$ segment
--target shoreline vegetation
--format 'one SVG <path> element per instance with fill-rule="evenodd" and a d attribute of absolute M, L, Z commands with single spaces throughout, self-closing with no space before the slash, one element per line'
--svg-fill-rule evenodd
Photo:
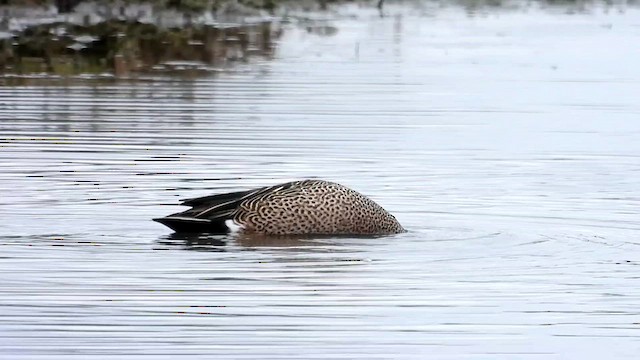
<path fill-rule="evenodd" d="M 197 74 L 219 71 L 235 63 L 247 62 L 256 57 L 268 58 L 273 56 L 279 38 L 287 25 L 294 24 L 323 36 L 330 36 L 339 30 L 332 27 L 329 20 L 316 20 L 307 14 L 330 11 L 332 7 L 350 3 L 379 11 L 382 17 L 386 6 L 420 2 L 406 0 L 158 0 L 0 0 L 0 76 L 58 75 L 65 76 L 88 74 L 123 77 L 146 73 L 166 73 Z M 423 2 L 440 6 L 461 6 L 469 11 L 478 8 L 508 8 L 518 4 L 526 6 L 532 2 L 508 0 L 427 0 Z M 637 1 L 607 2 L 597 0 L 583 1 L 542 0 L 533 2 L 547 6 L 565 6 L 577 9 L 599 6 L 633 5 Z"/>
<path fill-rule="evenodd" d="M 271 12 L 285 8 L 300 8 L 308 10 L 315 9 L 325 10 L 332 5 L 338 5 L 346 3 L 357 3 L 382 8 L 387 4 L 420 3 L 434 3 L 444 5 L 453 4 L 468 7 L 503 7 L 524 6 L 534 3 L 546 4 L 550 6 L 559 5 L 586 6 L 599 4 L 608 5 L 637 5 L 639 0 L 0 0 L 0 6 L 15 6 L 35 8 L 40 7 L 54 7 L 58 13 L 70 13 L 79 6 L 85 5 L 96 6 L 123 7 L 139 5 L 150 5 L 159 9 L 170 9 L 182 12 L 193 12 L 214 11 L 232 12 L 242 9 L 265 10 Z"/>

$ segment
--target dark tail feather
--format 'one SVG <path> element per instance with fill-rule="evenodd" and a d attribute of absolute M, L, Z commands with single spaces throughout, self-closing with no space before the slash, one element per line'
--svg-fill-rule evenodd
<path fill-rule="evenodd" d="M 203 219 L 183 217 L 171 215 L 163 218 L 155 218 L 153 220 L 162 224 L 170 228 L 176 232 L 183 233 L 200 233 L 204 232 L 215 233 L 227 233 L 229 230 L 224 221 L 214 221 L 207 219 Z"/>
<path fill-rule="evenodd" d="M 256 189 L 252 190 L 237 192 L 218 194 L 195 198 L 186 199 L 181 202 L 182 205 L 188 206 L 195 207 L 203 205 L 211 206 L 217 204 L 234 200 L 240 199 L 251 193 Z"/>

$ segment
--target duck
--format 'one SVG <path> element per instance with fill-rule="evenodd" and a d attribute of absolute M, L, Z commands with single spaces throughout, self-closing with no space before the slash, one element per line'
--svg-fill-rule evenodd
<path fill-rule="evenodd" d="M 402 233 L 406 231 L 393 215 L 372 200 L 358 192 L 340 184 L 323 180 L 308 179 L 262 187 L 244 191 L 224 193 L 183 200 L 180 205 L 192 207 L 190 209 L 153 220 L 166 226 L 176 232 L 201 233 L 227 233 L 231 231 L 230 223 L 237 225 L 242 232 L 269 235 L 381 235 Z"/>

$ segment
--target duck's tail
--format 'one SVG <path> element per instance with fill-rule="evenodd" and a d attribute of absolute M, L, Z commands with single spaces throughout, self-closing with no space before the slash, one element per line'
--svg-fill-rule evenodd
<path fill-rule="evenodd" d="M 248 197 L 263 189 L 252 190 L 214 195 L 184 200 L 181 205 L 191 206 L 192 208 L 183 212 L 176 213 L 165 217 L 152 219 L 178 232 L 196 232 L 227 233 L 230 228 L 226 225 L 226 221 L 232 219 L 239 204 Z"/>
<path fill-rule="evenodd" d="M 225 223 L 225 221 L 213 221 L 206 219 L 201 219 L 189 217 L 178 216 L 178 213 L 161 218 L 154 218 L 153 220 L 162 224 L 172 229 L 173 231 L 181 233 L 201 233 L 206 232 L 223 234 L 228 232 L 229 228 Z"/>

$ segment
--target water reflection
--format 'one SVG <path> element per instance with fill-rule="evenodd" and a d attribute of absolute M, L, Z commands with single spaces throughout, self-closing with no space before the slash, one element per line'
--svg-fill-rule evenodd
<path fill-rule="evenodd" d="M 159 238 L 156 243 L 167 246 L 175 246 L 183 248 L 187 250 L 200 250 L 225 251 L 224 247 L 230 245 L 235 247 L 250 248 L 283 248 L 287 249 L 300 248 L 309 248 L 313 247 L 320 248 L 339 244 L 345 241 L 351 241 L 359 239 L 365 240 L 384 239 L 394 239 L 392 235 L 359 236 L 311 235 L 268 235 L 241 231 L 227 234 L 199 233 L 188 233 L 176 232 Z"/>
<path fill-rule="evenodd" d="M 169 247 L 179 247 L 186 250 L 207 251 L 225 251 L 224 247 L 225 247 L 230 239 L 228 235 L 201 233 L 172 233 L 172 234 L 160 237 L 157 241 L 158 244 Z"/>
<path fill-rule="evenodd" d="M 275 43 L 280 33 L 279 25 L 270 21 L 262 21 L 250 24 L 217 26 L 211 25 L 197 25 L 175 28 L 135 21 L 115 20 L 106 20 L 100 23 L 82 25 L 60 22 L 33 25 L 12 35 L 0 39 L 0 71 L 15 74 L 49 73 L 59 75 L 112 73 L 119 77 L 136 72 L 172 73 L 177 71 L 186 75 L 212 71 L 234 62 L 244 62 L 255 56 L 268 58 L 273 55 Z"/>

